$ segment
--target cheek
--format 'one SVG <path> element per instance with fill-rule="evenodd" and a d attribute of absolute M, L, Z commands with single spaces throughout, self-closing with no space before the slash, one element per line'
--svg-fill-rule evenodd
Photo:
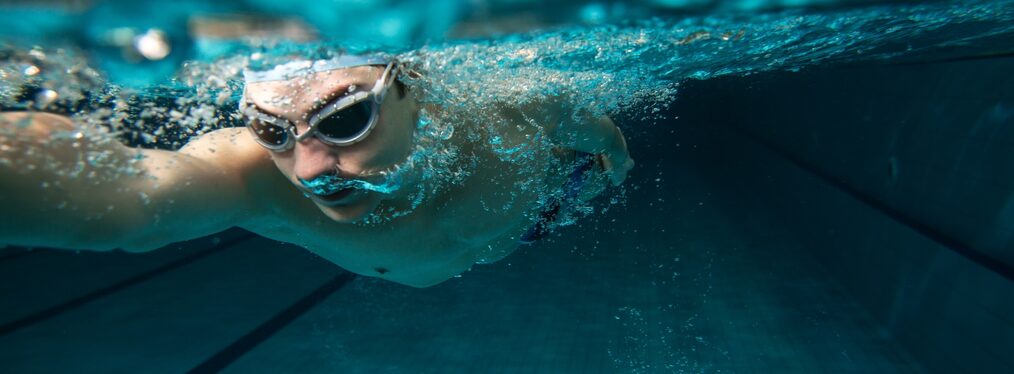
<path fill-rule="evenodd" d="M 410 153 L 414 132 L 414 127 L 415 123 L 403 113 L 389 115 L 383 124 L 385 125 L 387 144 L 386 148 L 389 156 L 395 158 L 399 161 Z"/>
<path fill-rule="evenodd" d="M 288 152 L 286 156 L 280 156 L 274 153 L 271 158 L 274 163 L 279 171 L 288 178 L 292 176 L 292 172 L 294 168 L 294 161 L 290 154 L 292 152 Z"/>
<path fill-rule="evenodd" d="M 405 124 L 403 119 L 390 116 L 382 116 L 377 126 L 369 136 L 361 142 L 347 149 L 345 153 L 345 160 L 352 162 L 358 161 L 368 167 L 377 168 L 386 167 L 402 161 L 407 154 L 411 144 L 412 133 Z"/>

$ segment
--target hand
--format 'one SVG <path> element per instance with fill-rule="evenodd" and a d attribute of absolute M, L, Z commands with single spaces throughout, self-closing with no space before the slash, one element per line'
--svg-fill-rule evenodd
<path fill-rule="evenodd" d="M 625 180 L 629 171 L 634 167 L 635 163 L 629 154 L 625 138 L 617 126 L 616 128 L 616 136 L 618 137 L 620 147 L 609 152 L 598 155 L 600 161 L 604 171 L 608 174 L 613 185 L 618 187 Z"/>

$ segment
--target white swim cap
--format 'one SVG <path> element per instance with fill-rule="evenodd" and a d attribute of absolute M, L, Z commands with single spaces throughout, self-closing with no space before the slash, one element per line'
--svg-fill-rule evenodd
<path fill-rule="evenodd" d="M 374 65 L 388 65 L 393 59 L 379 55 L 343 55 L 331 59 L 317 60 L 298 60 L 274 66 L 272 69 L 264 71 L 244 70 L 243 75 L 246 83 L 252 83 L 270 81 L 283 81 L 310 74 L 352 67 Z"/>

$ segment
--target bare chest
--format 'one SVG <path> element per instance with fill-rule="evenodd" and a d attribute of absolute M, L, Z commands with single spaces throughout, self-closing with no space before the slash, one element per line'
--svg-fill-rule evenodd
<path fill-rule="evenodd" d="M 278 212 L 251 229 L 264 236 L 303 247 L 346 269 L 362 275 L 374 276 L 414 285 L 430 285 L 461 273 L 477 262 L 489 262 L 502 257 L 516 249 L 516 237 L 522 226 L 522 217 L 490 213 L 488 205 L 499 204 L 487 191 L 482 192 L 471 189 L 448 190 L 448 197 L 422 206 L 405 216 L 377 224 L 345 224 L 332 221 L 307 200 L 292 201 L 288 208 Z"/>
<path fill-rule="evenodd" d="M 294 191 L 287 181 L 272 186 L 279 200 L 275 208 L 262 220 L 248 228 L 262 235 L 301 246 L 346 269 L 363 275 L 376 276 L 402 283 L 420 286 L 434 284 L 461 273 L 476 263 L 494 262 L 517 249 L 518 238 L 530 223 L 528 215 L 536 204 L 538 190 L 531 188 L 532 181 L 542 181 L 545 167 L 534 164 L 510 164 L 476 151 L 468 156 L 478 160 L 471 176 L 459 184 L 442 189 L 440 195 L 432 197 L 407 215 L 377 224 L 345 224 L 332 221 L 311 202 Z"/>

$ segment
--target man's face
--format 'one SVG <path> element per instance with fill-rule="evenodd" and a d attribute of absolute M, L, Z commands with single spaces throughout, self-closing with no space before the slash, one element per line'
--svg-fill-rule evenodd
<path fill-rule="evenodd" d="M 310 137 L 302 142 L 296 142 L 293 148 L 282 152 L 270 152 L 274 163 L 290 182 L 310 197 L 323 213 L 337 222 L 352 222 L 366 217 L 375 210 L 382 200 L 393 196 L 356 188 L 346 188 L 322 197 L 315 194 L 299 180 L 311 181 L 323 176 L 339 176 L 333 180 L 357 179 L 377 184 L 381 183 L 382 175 L 378 174 L 405 160 L 411 150 L 416 113 L 409 99 L 398 94 L 397 87 L 392 87 L 384 99 L 375 128 L 362 140 L 351 145 L 339 146 L 325 144 L 315 137 Z M 383 71 L 383 67 L 365 66 L 316 73 L 284 81 L 257 82 L 246 85 L 245 102 L 255 105 L 257 110 L 276 117 L 286 119 L 296 126 L 297 133 L 301 134 L 308 130 L 308 119 L 324 106 L 347 95 L 371 90 Z"/>

